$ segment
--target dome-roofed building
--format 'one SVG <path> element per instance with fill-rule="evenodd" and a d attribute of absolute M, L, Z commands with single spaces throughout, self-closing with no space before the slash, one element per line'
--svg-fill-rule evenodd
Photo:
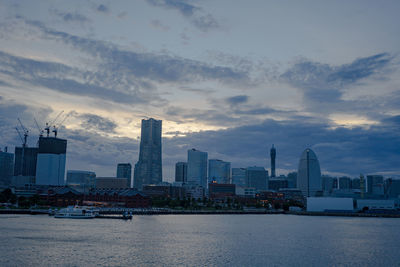
<path fill-rule="evenodd" d="M 311 197 L 318 196 L 322 192 L 321 174 L 319 162 L 317 156 L 310 148 L 306 148 L 303 152 L 300 158 L 298 170 L 297 183 L 298 188 L 300 189 L 305 197 Z"/>

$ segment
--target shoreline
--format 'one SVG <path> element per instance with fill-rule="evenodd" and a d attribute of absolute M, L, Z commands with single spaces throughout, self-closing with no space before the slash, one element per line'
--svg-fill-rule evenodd
<path fill-rule="evenodd" d="M 129 211 L 134 215 L 272 215 L 281 214 L 286 215 L 309 216 L 327 216 L 350 217 L 368 217 L 395 218 L 400 218 L 400 214 L 380 213 L 353 213 L 331 212 L 312 212 L 300 211 L 296 212 L 292 211 L 282 211 L 260 210 L 220 210 L 216 211 L 198 210 L 162 210 L 158 211 L 154 210 L 146 210 L 142 211 Z M 1 209 L 0 214 L 17 214 L 40 215 L 49 215 L 49 210 L 19 209 Z M 114 214 L 117 215 L 121 214 L 126 210 L 119 212 L 100 212 L 101 215 L 110 215 Z"/>

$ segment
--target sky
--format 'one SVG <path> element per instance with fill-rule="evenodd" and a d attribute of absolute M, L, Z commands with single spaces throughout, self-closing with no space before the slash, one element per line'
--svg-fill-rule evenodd
<path fill-rule="evenodd" d="M 277 150 L 277 175 L 297 170 L 300 155 L 305 148 L 312 148 L 319 159 L 322 173 L 334 176 L 368 174 L 382 174 L 387 177 L 400 177 L 400 32 L 400 1 L 269 1 L 155 0 L 113 1 L 0 1 L 0 145 L 12 151 L 21 141 L 15 129 L 19 118 L 29 130 L 28 145 L 35 146 L 40 133 L 33 120 L 38 120 L 39 128 L 53 121 L 61 113 L 55 124 L 59 127 L 58 137 L 68 139 L 66 170 L 86 170 L 96 172 L 97 176 L 115 176 L 117 163 L 128 162 L 133 165 L 137 162 L 141 119 L 152 117 L 163 121 L 163 180 L 173 182 L 175 162 L 187 160 L 187 150 L 193 148 L 208 152 L 208 158 L 229 161 L 233 167 L 263 166 L 270 170 L 269 150 L 273 143 Z"/>

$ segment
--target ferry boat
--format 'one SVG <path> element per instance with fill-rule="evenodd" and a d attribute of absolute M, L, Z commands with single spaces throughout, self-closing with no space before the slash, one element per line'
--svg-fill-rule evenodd
<path fill-rule="evenodd" d="M 56 218 L 61 218 L 82 219 L 90 219 L 94 218 L 98 215 L 98 211 L 91 208 L 92 207 L 74 206 L 68 206 L 67 208 L 61 209 L 53 216 Z"/>

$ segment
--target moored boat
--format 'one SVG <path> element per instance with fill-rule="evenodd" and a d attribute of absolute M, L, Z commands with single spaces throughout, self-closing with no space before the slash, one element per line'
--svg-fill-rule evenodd
<path fill-rule="evenodd" d="M 98 215 L 98 211 L 90 207 L 76 206 L 68 206 L 67 208 L 61 209 L 53 216 L 56 218 L 62 218 L 81 219 L 90 219 L 94 218 Z"/>

